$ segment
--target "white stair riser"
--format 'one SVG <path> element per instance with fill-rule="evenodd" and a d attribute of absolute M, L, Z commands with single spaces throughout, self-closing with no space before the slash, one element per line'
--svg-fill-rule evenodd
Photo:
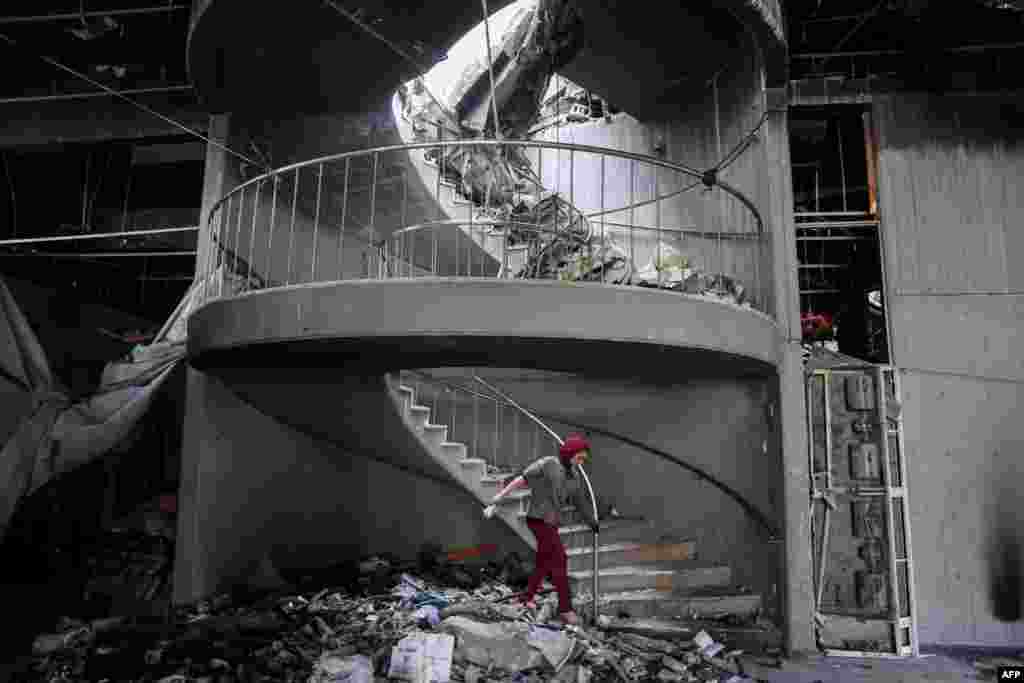
<path fill-rule="evenodd" d="M 480 490 L 480 479 L 484 476 L 486 467 L 483 463 L 468 463 L 464 460 L 460 465 L 460 469 L 463 479 L 467 485 L 476 490 Z"/>
<path fill-rule="evenodd" d="M 466 457 L 466 448 L 464 444 L 450 442 L 441 445 L 441 454 L 444 461 L 448 464 L 454 466 L 458 466 Z"/>
<path fill-rule="evenodd" d="M 678 616 L 688 617 L 693 611 L 704 617 L 711 617 L 723 613 L 747 616 L 757 612 L 761 607 L 760 595 L 738 595 L 734 596 L 709 598 L 701 597 L 675 597 L 665 600 L 611 600 L 599 602 L 599 613 L 616 615 L 623 610 L 633 618 L 661 617 L 670 618 Z M 589 604 L 589 601 L 580 601 L 584 604 Z"/>
<path fill-rule="evenodd" d="M 447 428 L 443 426 L 427 424 L 423 429 L 422 434 L 429 447 L 436 453 L 440 451 L 441 444 L 447 441 Z"/>
<path fill-rule="evenodd" d="M 664 573 L 651 575 L 642 573 L 620 575 L 616 574 L 599 574 L 599 587 L 602 592 L 614 592 L 647 589 L 655 589 L 665 591 L 690 591 L 700 588 L 728 586 L 731 582 L 731 572 L 728 567 L 705 570 L 682 570 L 671 573 Z M 589 587 L 591 579 L 590 575 L 573 578 L 583 587 Z"/>
<path fill-rule="evenodd" d="M 429 421 L 430 414 L 428 410 L 415 409 L 419 407 L 415 407 L 407 411 L 408 420 L 416 431 L 421 431 Z"/>

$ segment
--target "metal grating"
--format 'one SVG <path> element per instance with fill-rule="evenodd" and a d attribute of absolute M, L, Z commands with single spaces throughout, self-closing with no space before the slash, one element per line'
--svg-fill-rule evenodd
<path fill-rule="evenodd" d="M 910 538 L 905 487 L 906 472 L 900 420 L 887 421 L 888 399 L 899 394 L 899 378 L 887 367 L 842 368 L 810 370 L 806 383 L 812 467 L 812 546 L 814 550 L 817 608 L 821 613 L 889 624 L 888 638 L 851 639 L 839 635 L 844 628 L 855 635 L 858 629 L 840 621 L 818 630 L 819 636 L 847 642 L 845 649 L 875 653 L 880 646 L 900 656 L 916 656 L 918 648 L 914 617 Z M 850 479 L 842 473 L 854 469 L 851 454 L 856 452 L 863 470 L 867 447 L 878 448 L 873 467 L 881 466 L 881 475 L 873 486 L 864 487 L 860 479 Z M 858 390 L 850 394 L 848 378 L 859 376 L 873 380 L 874 389 L 866 402 Z M 831 499 L 845 514 L 830 514 L 824 499 Z M 851 422 L 861 424 L 860 428 L 845 429 Z M 883 429 L 867 428 L 882 422 Z M 864 562 L 866 569 L 851 570 Z"/>
<path fill-rule="evenodd" d="M 891 480 L 890 485 L 894 488 L 903 488 L 903 474 L 901 466 L 899 443 L 899 439 L 897 434 L 891 434 L 888 436 L 889 448 L 889 469 Z"/>
<path fill-rule="evenodd" d="M 899 613 L 901 617 L 911 617 L 911 602 L 909 582 L 909 570 L 908 565 L 905 561 L 898 563 L 897 570 L 897 584 L 899 608 Z"/>
<path fill-rule="evenodd" d="M 897 560 L 906 560 L 905 508 L 904 501 L 898 497 L 892 500 L 894 521 L 893 525 L 894 545 L 895 556 Z"/>

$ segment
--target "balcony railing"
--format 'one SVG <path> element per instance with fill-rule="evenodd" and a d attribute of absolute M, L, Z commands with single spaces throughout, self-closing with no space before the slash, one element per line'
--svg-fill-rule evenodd
<path fill-rule="evenodd" d="M 767 236 L 755 205 L 739 191 L 714 177 L 663 159 L 595 147 L 534 141 L 443 140 L 342 153 L 288 166 L 245 182 L 217 203 L 209 216 L 203 297 L 207 301 L 253 290 L 353 279 L 414 279 L 427 277 L 558 280 L 656 288 L 719 300 L 773 314 Z"/>

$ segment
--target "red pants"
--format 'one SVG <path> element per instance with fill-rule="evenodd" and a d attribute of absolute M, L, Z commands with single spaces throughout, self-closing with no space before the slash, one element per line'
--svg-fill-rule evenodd
<path fill-rule="evenodd" d="M 537 540 L 536 567 L 529 581 L 525 601 L 533 600 L 543 580 L 549 576 L 558 593 L 560 613 L 572 611 L 572 607 L 567 570 L 567 556 L 556 527 L 547 524 L 539 519 L 527 518 L 527 524 Z"/>

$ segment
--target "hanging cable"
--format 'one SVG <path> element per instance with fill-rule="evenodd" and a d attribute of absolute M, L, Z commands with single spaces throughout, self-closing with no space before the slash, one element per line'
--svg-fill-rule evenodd
<path fill-rule="evenodd" d="M 454 121 L 457 117 L 431 92 L 426 83 L 426 70 L 423 65 L 396 44 L 378 32 L 359 18 L 356 14 L 345 9 L 333 0 L 323 0 L 324 4 L 334 10 L 371 36 L 383 43 L 396 54 L 413 66 L 425 91 L 434 103 L 440 108 L 443 113 Z"/>
<path fill-rule="evenodd" d="M 491 105 L 494 128 L 494 135 L 495 139 L 501 139 L 501 135 L 496 100 L 496 93 L 493 68 L 493 57 L 489 26 L 489 13 L 487 0 L 481 0 L 484 17 L 484 23 L 487 53 L 488 68 L 490 81 L 491 99 Z"/>
<path fill-rule="evenodd" d="M 221 143 L 211 139 L 186 125 L 134 100 L 120 92 L 101 83 L 78 71 L 50 57 L 36 53 L 22 46 L 6 34 L 0 33 L 0 40 L 5 42 L 11 47 L 34 57 L 60 70 L 70 74 L 108 93 L 121 99 L 135 107 L 205 142 L 255 166 L 263 168 L 261 164 Z"/>
<path fill-rule="evenodd" d="M 18 218 L 17 211 L 17 201 L 14 182 L 7 159 L 6 152 L 0 150 L 0 163 L 2 163 L 5 176 L 9 189 L 12 214 L 12 228 L 10 234 L 13 237 L 17 237 Z"/>

